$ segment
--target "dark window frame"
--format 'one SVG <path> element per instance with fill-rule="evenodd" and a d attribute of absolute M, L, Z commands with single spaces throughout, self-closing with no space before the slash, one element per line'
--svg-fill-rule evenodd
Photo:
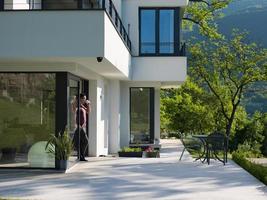
<path fill-rule="evenodd" d="M 180 42 L 180 7 L 139 7 L 138 13 L 139 33 L 139 56 L 179 56 Z M 174 12 L 174 25 L 173 23 L 174 29 L 174 52 L 172 53 L 160 53 L 159 42 L 160 44 L 160 35 L 159 31 L 160 27 L 160 10 L 173 10 Z M 155 53 L 142 53 L 141 50 L 141 11 L 144 10 L 155 10 L 156 14 L 155 21 L 155 46 Z"/>
<path fill-rule="evenodd" d="M 154 143 L 155 133 L 155 99 L 155 88 L 153 87 L 130 87 L 129 90 L 129 115 L 130 135 L 130 139 L 131 137 L 131 131 L 132 133 L 131 126 L 131 120 L 132 122 L 131 115 L 131 100 L 132 98 L 131 89 L 141 88 L 150 89 L 149 91 L 150 103 L 149 101 L 150 112 L 149 117 L 150 115 L 150 122 L 149 120 L 150 128 L 150 139 L 149 144 L 153 144 Z M 129 144 L 136 144 L 131 142 L 131 138 L 129 141 Z"/>
<path fill-rule="evenodd" d="M 4 0 L 0 0 L 0 11 L 3 11 L 4 9 Z"/>

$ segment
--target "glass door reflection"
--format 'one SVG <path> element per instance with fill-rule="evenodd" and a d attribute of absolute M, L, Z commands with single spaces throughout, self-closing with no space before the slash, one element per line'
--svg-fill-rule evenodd
<path fill-rule="evenodd" d="M 68 92 L 68 102 L 69 106 L 68 113 L 68 132 L 73 140 L 73 144 L 75 143 L 75 137 L 74 139 L 76 128 L 77 130 L 76 118 L 79 116 L 76 116 L 77 110 L 77 97 L 79 97 L 80 89 L 80 85 L 79 80 L 69 79 Z M 77 148 L 79 148 L 79 145 L 78 147 L 74 145 L 73 145 L 73 149 L 72 154 L 69 161 L 70 167 L 76 163 L 79 159 L 78 158 L 78 153 Z"/>

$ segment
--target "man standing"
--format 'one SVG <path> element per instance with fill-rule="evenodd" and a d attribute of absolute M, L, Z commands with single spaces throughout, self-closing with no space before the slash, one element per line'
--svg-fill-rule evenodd
<path fill-rule="evenodd" d="M 87 114 L 91 112 L 90 100 L 86 100 L 86 95 L 82 93 L 79 98 L 79 110 L 77 106 L 76 109 L 76 123 L 77 127 L 75 131 L 74 139 L 75 147 L 78 153 L 80 161 L 88 161 L 85 159 L 85 155 L 86 149 L 88 146 L 88 140 L 86 132 L 87 118 Z"/>

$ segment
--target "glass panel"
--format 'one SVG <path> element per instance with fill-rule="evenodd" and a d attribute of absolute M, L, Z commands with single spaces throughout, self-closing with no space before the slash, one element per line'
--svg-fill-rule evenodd
<path fill-rule="evenodd" d="M 156 51 L 155 32 L 156 30 L 155 25 L 155 21 L 156 11 L 154 10 L 141 10 L 141 21 L 140 19 L 141 27 L 141 53 L 147 54 L 151 53 L 155 53 Z"/>
<path fill-rule="evenodd" d="M 160 31 L 159 32 L 160 40 L 159 45 L 160 53 L 174 53 L 174 10 L 173 10 L 167 9 L 169 10 L 160 10 L 160 18 L 159 27 Z"/>
<path fill-rule="evenodd" d="M 131 120 L 130 124 L 131 128 L 131 137 L 130 139 L 131 143 L 149 143 L 150 141 L 150 88 L 131 88 L 130 93 L 131 91 L 131 96 L 130 94 L 131 100 L 131 114 L 130 112 Z"/>
<path fill-rule="evenodd" d="M 79 86 L 78 84 L 79 82 L 75 80 L 69 79 L 69 96 L 68 94 L 69 101 L 68 120 L 68 131 L 70 135 L 74 142 L 74 135 L 77 127 L 76 122 L 76 117 L 79 117 L 76 115 L 77 109 L 77 96 L 79 96 Z M 72 154 L 70 158 L 70 165 L 76 164 L 75 163 L 78 157 L 77 148 L 79 148 L 79 146 L 80 142 L 76 142 L 73 148 Z"/>
<path fill-rule="evenodd" d="M 46 168 L 55 167 L 55 157 L 45 151 L 45 146 L 51 134 L 55 133 L 55 73 L 0 73 L 0 156 L 0 167 L 31 167 Z"/>
<path fill-rule="evenodd" d="M 77 9 L 78 7 L 78 1 L 74 0 L 43 0 L 42 3 L 43 9 Z"/>

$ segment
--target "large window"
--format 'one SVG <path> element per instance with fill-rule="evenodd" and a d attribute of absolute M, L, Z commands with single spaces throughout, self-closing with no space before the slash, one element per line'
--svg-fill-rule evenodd
<path fill-rule="evenodd" d="M 140 38 L 139 47 L 139 55 L 175 55 L 178 53 L 179 45 L 179 19 L 178 14 L 179 8 L 141 8 L 140 11 L 140 17 L 139 21 L 140 25 L 140 31 L 139 40 Z"/>
<path fill-rule="evenodd" d="M 156 28 L 155 24 L 156 14 L 155 10 L 150 10 L 146 9 L 148 10 L 142 10 L 141 13 L 141 52 L 144 53 L 148 54 L 152 54 L 156 53 L 156 38 L 155 34 L 156 32 Z"/>
<path fill-rule="evenodd" d="M 55 108 L 56 102 L 55 98 L 56 82 L 56 75 L 53 73 L 0 73 L 0 167 L 20 167 L 55 168 L 55 157 L 45 151 L 46 141 L 49 139 L 50 135 L 55 133 Z"/>
<path fill-rule="evenodd" d="M 159 52 L 161 53 L 165 53 L 170 54 L 174 53 L 174 10 L 159 10 Z"/>
<path fill-rule="evenodd" d="M 153 143 L 154 139 L 154 88 L 130 88 L 130 139 L 130 143 L 135 144 Z"/>

